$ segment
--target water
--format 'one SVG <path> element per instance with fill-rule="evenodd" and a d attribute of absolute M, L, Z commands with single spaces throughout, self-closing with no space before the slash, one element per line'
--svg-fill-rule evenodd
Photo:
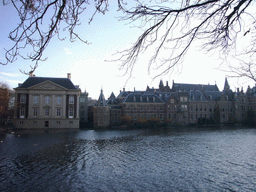
<path fill-rule="evenodd" d="M 256 129 L 241 129 L 237 128 L 204 130 L 183 128 L 186 130 L 173 130 L 169 129 L 151 130 L 107 131 L 81 130 L 76 131 L 38 132 L 23 132 L 6 134 L 0 138 L 0 191 L 118 191 L 256 191 Z"/>

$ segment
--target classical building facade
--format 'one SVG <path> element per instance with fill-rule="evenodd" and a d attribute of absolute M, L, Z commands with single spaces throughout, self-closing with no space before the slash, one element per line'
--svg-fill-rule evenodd
<path fill-rule="evenodd" d="M 70 79 L 70 73 L 67 78 L 34 77 L 30 77 L 23 83 L 13 90 L 15 90 L 15 116 L 13 121 L 15 128 L 79 128 L 79 96 L 80 92 L 79 88 L 72 83 Z"/>
<path fill-rule="evenodd" d="M 225 80 L 224 88 L 221 92 L 216 85 L 187 84 L 181 83 L 174 83 L 174 80 L 171 89 L 167 81 L 165 86 L 161 80 L 157 89 L 147 87 L 145 91 L 125 91 L 124 88 L 116 98 L 112 92 L 110 97 L 105 104 L 106 108 L 108 105 L 110 111 L 109 124 L 119 124 L 121 117 L 126 115 L 131 117 L 135 121 L 141 118 L 148 120 L 152 118 L 157 118 L 163 123 L 167 121 L 177 125 L 186 125 L 200 123 L 200 124 L 209 123 L 240 123 L 246 120 L 248 109 L 256 109 L 256 101 L 255 97 L 256 89 L 252 89 L 248 88 L 247 92 L 239 91 L 233 92 L 230 88 L 227 78 Z"/>

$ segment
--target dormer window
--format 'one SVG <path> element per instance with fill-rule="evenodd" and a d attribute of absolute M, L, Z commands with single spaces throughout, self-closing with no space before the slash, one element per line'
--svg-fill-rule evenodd
<path fill-rule="evenodd" d="M 212 100 L 212 95 L 209 96 L 210 100 Z"/>
<path fill-rule="evenodd" d="M 155 102 L 155 97 L 153 97 L 153 102 Z"/>
<path fill-rule="evenodd" d="M 140 100 L 142 103 L 142 96 L 140 96 Z"/>
<path fill-rule="evenodd" d="M 134 99 L 134 103 L 136 101 L 136 97 L 134 95 L 133 101 Z"/>
<path fill-rule="evenodd" d="M 149 97 L 147 97 L 147 102 L 149 102 Z"/>

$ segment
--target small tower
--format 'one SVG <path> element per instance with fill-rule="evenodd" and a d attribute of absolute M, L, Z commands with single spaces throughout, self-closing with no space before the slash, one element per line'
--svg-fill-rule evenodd
<path fill-rule="evenodd" d="M 103 91 L 101 88 L 101 92 L 98 100 L 95 104 L 93 110 L 93 122 L 94 128 L 105 128 L 109 126 L 110 124 L 110 107 L 108 106 L 103 93 Z"/>
<path fill-rule="evenodd" d="M 227 91 L 230 90 L 230 87 L 226 76 L 225 80 L 224 89 L 223 91 Z"/>
<path fill-rule="evenodd" d="M 164 91 L 164 85 L 162 80 L 160 80 L 159 87 L 159 91 Z"/>

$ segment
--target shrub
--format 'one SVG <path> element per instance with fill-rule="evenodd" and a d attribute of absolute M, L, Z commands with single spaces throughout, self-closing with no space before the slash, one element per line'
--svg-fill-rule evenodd
<path fill-rule="evenodd" d="M 132 118 L 130 116 L 126 115 L 122 117 L 121 120 L 121 124 L 126 125 L 130 125 L 132 122 Z"/>
<path fill-rule="evenodd" d="M 144 118 L 138 118 L 136 122 L 136 126 L 139 127 L 146 127 L 147 125 L 147 120 Z"/>
<path fill-rule="evenodd" d="M 148 121 L 150 127 L 156 127 L 160 125 L 160 119 L 156 118 L 150 118 Z"/>

